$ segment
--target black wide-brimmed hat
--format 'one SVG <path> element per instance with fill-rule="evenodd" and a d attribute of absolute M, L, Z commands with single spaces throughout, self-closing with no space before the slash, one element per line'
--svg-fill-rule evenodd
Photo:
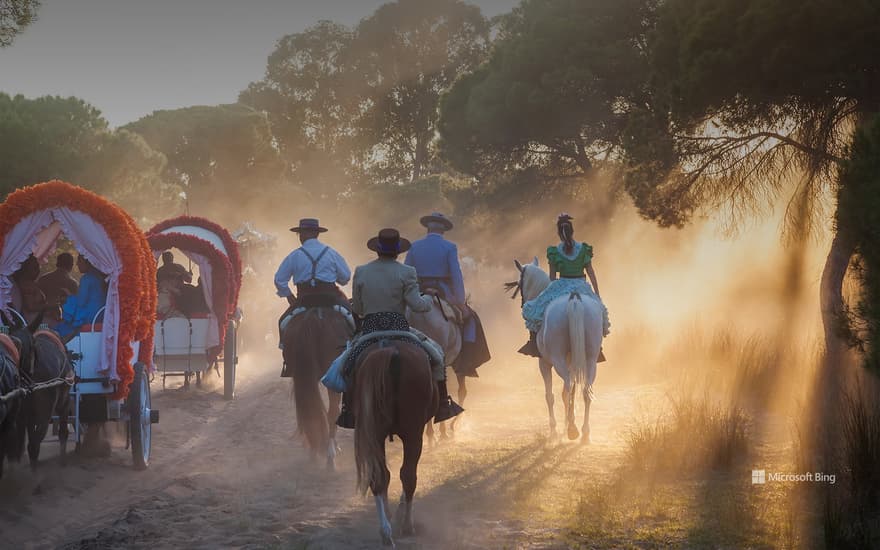
<path fill-rule="evenodd" d="M 310 231 L 325 232 L 328 230 L 325 228 L 320 226 L 318 219 L 310 218 L 304 218 L 299 221 L 299 225 L 296 227 L 290 228 L 290 231 L 298 233 L 304 231 Z"/>
<path fill-rule="evenodd" d="M 434 212 L 429 215 L 424 216 L 420 219 L 420 223 L 424 226 L 427 227 L 430 222 L 437 223 L 444 226 L 444 230 L 447 231 L 451 230 L 454 226 L 451 220 L 450 220 L 445 216 L 442 213 Z"/>
<path fill-rule="evenodd" d="M 391 228 L 386 228 L 379 231 L 378 236 L 370 239 L 367 243 L 367 247 L 371 250 L 381 254 L 399 254 L 410 249 L 411 245 L 410 241 L 401 237 L 398 230 Z"/>

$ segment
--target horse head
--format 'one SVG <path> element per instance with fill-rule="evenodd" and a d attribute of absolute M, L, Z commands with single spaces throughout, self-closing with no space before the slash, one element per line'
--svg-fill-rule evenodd
<path fill-rule="evenodd" d="M 33 374 L 35 361 L 34 342 L 34 333 L 37 329 L 42 321 L 42 313 L 29 327 L 25 322 L 23 318 L 16 312 L 11 317 L 7 317 L 6 312 L 0 310 L 0 320 L 5 326 L 9 327 L 9 335 L 15 344 L 19 349 L 20 356 L 19 369 L 30 377 Z"/>
<path fill-rule="evenodd" d="M 509 291 L 513 290 L 512 300 L 519 293 L 521 296 L 523 304 L 528 301 L 533 299 L 550 284 L 550 277 L 540 268 L 539 259 L 535 256 L 532 262 L 524 265 L 515 259 L 514 263 L 520 275 L 518 282 L 509 282 L 504 284 L 505 289 Z"/>

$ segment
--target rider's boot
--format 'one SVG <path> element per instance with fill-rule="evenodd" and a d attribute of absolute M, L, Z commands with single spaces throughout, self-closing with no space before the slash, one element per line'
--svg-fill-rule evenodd
<path fill-rule="evenodd" d="M 606 358 L 601 347 L 600 346 L 600 350 L 597 361 L 598 363 L 605 362 L 606 360 Z"/>
<path fill-rule="evenodd" d="M 350 401 L 350 392 L 344 392 L 342 399 L 342 406 L 340 414 L 337 419 L 336 424 L 339 427 L 347 429 L 355 429 L 355 419 Z"/>
<path fill-rule="evenodd" d="M 529 341 L 518 350 L 518 354 L 519 353 L 529 356 L 536 357 L 540 357 L 540 353 L 537 346 L 536 337 L 536 331 L 529 331 L 530 336 Z"/>
<path fill-rule="evenodd" d="M 439 393 L 439 406 L 437 412 L 434 417 L 434 423 L 442 422 L 456 416 L 464 411 L 463 408 L 452 400 L 448 393 L 446 380 L 437 381 Z"/>

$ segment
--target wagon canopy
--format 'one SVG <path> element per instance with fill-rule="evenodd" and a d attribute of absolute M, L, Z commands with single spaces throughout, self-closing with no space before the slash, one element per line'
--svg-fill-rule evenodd
<path fill-rule="evenodd" d="M 226 229 L 211 221 L 193 216 L 180 216 L 160 223 L 149 230 L 146 236 L 156 258 L 164 251 L 174 248 L 179 250 L 198 266 L 200 272 L 205 301 L 217 323 L 213 323 L 208 335 L 208 347 L 223 346 L 226 324 L 235 312 L 240 289 L 242 268 L 237 244 Z"/>
<path fill-rule="evenodd" d="M 133 357 L 132 343 L 140 342 L 138 360 L 150 367 L 152 363 L 153 330 L 156 305 L 156 267 L 148 242 L 132 218 L 115 204 L 85 189 L 58 180 L 14 190 L 0 206 L 0 303 L 5 309 L 11 301 L 13 286 L 12 275 L 32 253 L 43 262 L 53 251 L 57 240 L 63 234 L 72 242 L 78 252 L 107 276 L 108 291 L 101 331 L 103 345 L 101 352 L 99 372 L 118 384 L 114 398 L 125 398 L 134 375 L 131 364 Z"/>

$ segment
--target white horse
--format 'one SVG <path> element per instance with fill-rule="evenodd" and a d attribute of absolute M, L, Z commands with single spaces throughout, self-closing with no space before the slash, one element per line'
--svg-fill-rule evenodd
<path fill-rule="evenodd" d="M 442 347 L 447 370 L 453 364 L 460 354 L 462 346 L 462 336 L 461 329 L 454 321 L 444 314 L 439 303 L 439 298 L 434 298 L 431 310 L 424 312 L 414 312 L 408 308 L 406 315 L 409 324 L 414 328 L 422 332 Z M 457 376 L 459 384 L 459 404 L 463 404 L 466 393 L 466 387 L 464 381 L 464 376 Z M 428 422 L 426 430 L 430 442 L 434 438 L 432 422 Z M 440 423 L 441 438 L 446 436 L 445 423 Z M 449 429 L 453 429 L 458 417 L 454 417 Z"/>
<path fill-rule="evenodd" d="M 537 334 L 537 343 L 541 356 L 539 364 L 545 387 L 545 397 L 548 408 L 551 434 L 556 436 L 556 425 L 551 368 L 555 370 L 564 383 L 562 395 L 565 406 L 567 433 L 568 439 L 575 440 L 580 435 L 575 424 L 575 394 L 578 388 L 582 389 L 585 409 L 582 430 L 582 443 L 590 443 L 589 413 L 593 396 L 592 387 L 597 373 L 597 362 L 603 338 L 603 306 L 595 297 L 574 292 L 567 296 L 561 296 L 550 303 L 545 310 L 542 328 Z M 520 273 L 519 282 L 505 285 L 509 288 L 516 288 L 522 295 L 523 303 L 533 299 L 549 286 L 551 279 L 539 266 L 538 258 L 531 263 L 524 265 L 515 260 L 515 264 Z"/>

